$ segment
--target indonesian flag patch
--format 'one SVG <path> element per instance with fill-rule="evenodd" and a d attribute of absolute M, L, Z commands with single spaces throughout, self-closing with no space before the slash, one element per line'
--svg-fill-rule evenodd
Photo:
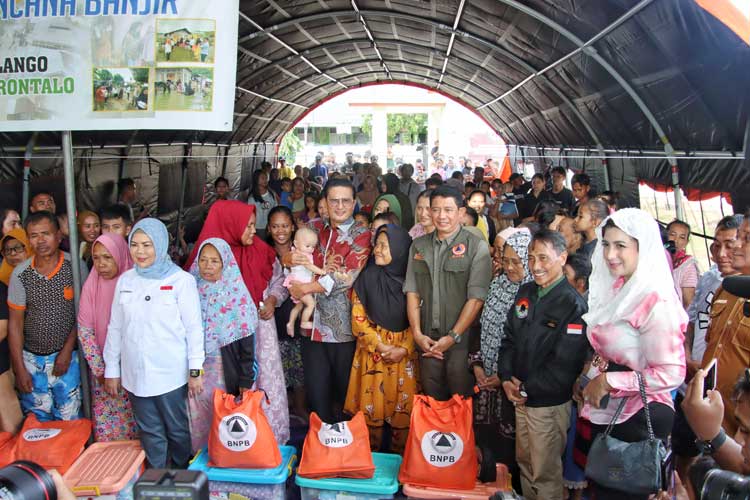
<path fill-rule="evenodd" d="M 567 329 L 567 334 L 572 335 L 581 335 L 583 332 L 583 325 L 581 324 L 568 324 Z"/>

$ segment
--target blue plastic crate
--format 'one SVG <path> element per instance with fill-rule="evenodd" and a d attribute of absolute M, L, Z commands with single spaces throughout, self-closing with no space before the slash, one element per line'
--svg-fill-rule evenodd
<path fill-rule="evenodd" d="M 214 467 L 208 465 L 209 459 L 207 449 L 201 450 L 193 460 L 187 470 L 196 470 L 203 471 L 208 477 L 209 481 L 219 481 L 252 484 L 283 484 L 292 473 L 297 460 L 296 449 L 292 446 L 280 446 L 282 461 L 278 467 L 270 469 L 247 469 Z"/>
<path fill-rule="evenodd" d="M 310 499 L 346 498 L 350 499 L 390 499 L 399 489 L 398 474 L 402 460 L 401 456 L 393 454 L 372 453 L 375 470 L 374 476 L 370 479 L 333 478 L 327 479 L 308 479 L 296 475 L 295 480 L 296 484 L 300 486 L 303 500 Z"/>

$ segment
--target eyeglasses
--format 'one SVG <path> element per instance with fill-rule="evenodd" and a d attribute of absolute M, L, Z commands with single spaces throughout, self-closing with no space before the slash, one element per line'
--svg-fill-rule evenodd
<path fill-rule="evenodd" d="M 326 198 L 328 204 L 334 206 L 338 206 L 347 207 L 353 205 L 354 201 L 353 199 L 336 199 Z"/>
<path fill-rule="evenodd" d="M 26 249 L 23 245 L 17 245 L 19 246 L 6 247 L 3 251 L 3 255 L 8 256 L 24 253 Z"/>

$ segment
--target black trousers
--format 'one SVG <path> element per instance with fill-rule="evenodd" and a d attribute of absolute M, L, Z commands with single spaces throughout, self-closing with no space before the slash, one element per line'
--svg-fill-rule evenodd
<path fill-rule="evenodd" d="M 648 433 L 645 410 L 642 409 L 624 422 L 613 426 L 611 436 L 625 442 L 636 442 L 648 439 Z M 666 444 L 673 426 L 675 412 L 672 408 L 661 403 L 651 402 L 649 407 L 652 424 L 655 436 Z M 625 493 L 603 487 L 592 482 L 593 500 L 647 500 L 650 495 L 642 495 Z M 605 432 L 607 425 L 592 424 L 592 440 L 599 434 Z"/>
<path fill-rule="evenodd" d="M 308 338 L 304 338 L 302 353 L 303 368 L 305 375 L 305 388 L 310 410 L 316 412 L 324 422 L 332 423 L 343 420 L 343 408 L 348 387 L 351 369 L 356 346 L 356 342 L 334 343 L 314 342 Z"/>

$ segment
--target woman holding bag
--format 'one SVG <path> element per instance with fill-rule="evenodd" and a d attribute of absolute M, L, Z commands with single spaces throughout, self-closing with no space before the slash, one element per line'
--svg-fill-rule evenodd
<path fill-rule="evenodd" d="M 212 420 L 215 390 L 235 395 L 251 389 L 255 379 L 254 333 L 258 323 L 257 310 L 243 281 L 236 261 L 228 244 L 219 238 L 209 238 L 200 245 L 197 259 L 190 268 L 190 272 L 196 279 L 201 306 L 205 339 L 205 360 L 203 366 L 203 391 L 189 399 L 192 447 L 194 452 L 206 448 Z"/>
<path fill-rule="evenodd" d="M 226 201 L 214 202 L 209 212 L 195 247 L 186 266 L 190 266 L 197 257 L 200 245 L 209 238 L 218 238 L 223 240 L 229 245 L 238 265 L 240 273 L 254 304 L 258 310 L 259 322 L 255 332 L 256 358 L 257 371 L 255 388 L 263 390 L 268 397 L 269 404 L 264 404 L 263 408 L 279 444 L 284 444 L 290 438 L 289 415 L 285 380 L 278 343 L 274 314 L 275 310 L 289 295 L 283 284 L 284 278 L 283 270 L 273 249 L 260 238 L 256 237 L 256 213 L 255 206 L 232 200 Z"/>
<path fill-rule="evenodd" d="M 627 443 L 637 443 L 648 440 L 650 426 L 656 438 L 666 443 L 672 427 L 674 413 L 671 392 L 682 383 L 685 373 L 685 357 L 683 343 L 687 317 L 674 288 L 668 263 L 665 257 L 657 224 L 652 217 L 640 209 L 629 208 L 616 211 L 596 230 L 599 241 L 592 257 L 593 270 L 590 279 L 589 312 L 583 316 L 587 326 L 587 336 L 596 353 L 586 376 L 591 380 L 582 391 L 583 417 L 591 421 L 594 440 L 612 422 L 611 437 Z M 648 494 L 641 494 L 632 480 L 607 485 L 599 484 L 592 476 L 595 499 L 648 499 Z M 606 453 L 600 461 L 594 455 L 595 440 L 589 455 L 587 475 L 591 476 L 595 465 L 607 465 Z M 641 387 L 643 387 L 648 408 L 642 402 Z M 609 395 L 609 401 L 603 404 L 602 399 Z"/>
<path fill-rule="evenodd" d="M 406 230 L 390 223 L 378 229 L 372 258 L 355 282 L 352 298 L 352 333 L 358 340 L 352 366 L 344 410 L 353 415 L 360 411 L 364 412 L 370 436 L 371 450 L 380 452 L 385 425 L 391 426 L 391 453 L 403 453 L 408 432 L 413 398 L 417 391 L 418 369 L 418 357 L 406 314 L 406 299 L 402 289 L 407 266 L 411 239 Z"/>

